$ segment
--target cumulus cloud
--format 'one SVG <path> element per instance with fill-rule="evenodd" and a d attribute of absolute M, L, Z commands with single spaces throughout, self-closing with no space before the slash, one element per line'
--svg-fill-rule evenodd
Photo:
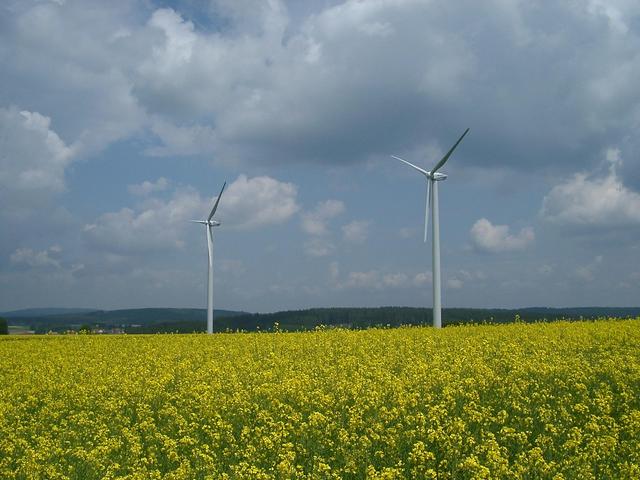
<path fill-rule="evenodd" d="M 379 274 L 377 271 L 372 270 L 365 272 L 349 272 L 346 279 L 338 285 L 338 288 L 343 289 L 355 288 L 374 289 L 379 289 L 382 285 L 380 281 Z"/>
<path fill-rule="evenodd" d="M 67 145 L 51 127 L 51 119 L 37 112 L 21 111 L 15 108 L 0 108 L 0 201 L 6 214 L 6 209 L 17 210 L 43 206 L 55 194 L 62 192 L 65 188 L 65 170 L 74 159 L 74 147 Z"/>
<path fill-rule="evenodd" d="M 490 221 L 485 218 L 480 218 L 472 227 L 470 231 L 472 241 L 475 248 L 480 251 L 495 253 L 522 250 L 532 244 L 535 238 L 534 232 L 531 227 L 523 227 L 518 234 L 511 234 L 509 226 L 505 225 L 493 225 Z"/>
<path fill-rule="evenodd" d="M 574 277 L 579 280 L 585 282 L 590 282 L 594 281 L 598 269 L 601 265 L 603 261 L 603 256 L 598 255 L 589 263 L 585 265 L 580 266 L 576 269 L 574 273 Z"/>
<path fill-rule="evenodd" d="M 36 251 L 30 248 L 19 248 L 11 254 L 10 261 L 12 265 L 37 269 L 57 269 L 61 268 L 61 263 L 58 257 L 62 250 L 60 246 L 54 245 L 45 250 L 41 251 Z"/>
<path fill-rule="evenodd" d="M 129 2 L 93 2 L 89 9 L 84 2 L 68 1 L 60 4 L 49 2 L 26 3 L 17 1 L 9 10 L 12 14 L 4 18 L 7 22 L 0 32 L 0 41 L 4 46 L 0 51 L 3 61 L 3 72 L 10 81 L 3 84 L 3 91 L 0 95 L 0 104 L 41 105 L 53 121 L 59 134 L 75 145 L 79 155 L 91 155 L 113 142 L 138 132 L 146 118 L 131 90 L 133 69 L 149 53 L 144 51 L 153 47 L 139 36 L 140 25 L 134 25 L 133 5 Z"/>
<path fill-rule="evenodd" d="M 87 154 L 148 129 L 156 136 L 158 144 L 142 147 L 151 155 L 217 153 L 216 157 L 247 158 L 254 162 L 281 161 L 358 162 L 382 151 L 423 146 L 425 132 L 431 132 L 428 140 L 448 145 L 452 126 L 472 122 L 481 139 L 468 163 L 530 166 L 533 158 L 550 166 L 558 154 L 577 164 L 591 150 L 593 136 L 621 138 L 638 113 L 638 92 L 633 79 L 640 75 L 637 53 L 640 40 L 632 21 L 639 12 L 635 3 L 592 1 L 568 5 L 551 3 L 535 9 L 526 3 L 493 2 L 489 5 L 448 3 L 445 7 L 432 2 L 347 2 L 294 8 L 282 1 L 256 3 L 217 1 L 198 7 L 190 3 L 150 11 L 146 2 L 101 2 L 86 9 L 85 2 L 14 2 L 0 35 L 4 71 L 10 81 L 3 84 L 0 105 L 12 97 L 19 104 L 44 104 L 47 114 L 62 124 L 62 134 Z M 519 145 L 525 137 L 533 147 L 524 153 Z M 591 41 L 594 48 L 579 48 Z"/>
<path fill-rule="evenodd" d="M 245 175 L 240 175 L 228 188 L 223 195 L 224 206 L 220 204 L 218 218 L 227 225 L 238 228 L 255 228 L 268 225 L 280 224 L 290 219 L 300 208 L 297 202 L 298 187 L 292 183 L 282 182 L 268 176 L 261 176 L 249 178 Z"/>
<path fill-rule="evenodd" d="M 193 188 L 184 188 L 174 192 L 171 198 L 166 201 L 155 198 L 150 198 L 142 204 L 134 208 L 127 207 L 115 212 L 106 213 L 100 216 L 95 223 L 84 225 L 84 236 L 91 246 L 101 250 L 124 254 L 150 252 L 183 247 L 185 230 L 188 226 L 187 221 L 206 211 L 209 202 L 204 198 Z"/>
<path fill-rule="evenodd" d="M 616 172 L 616 167 L 621 164 L 620 153 L 618 149 L 609 149 L 607 153 L 607 160 L 609 164 L 608 173 L 604 175 L 595 173 L 577 173 L 571 178 L 553 187 L 549 193 L 544 197 L 541 212 L 541 216 L 548 221 L 559 225 L 577 227 L 617 227 L 640 226 L 640 194 L 625 187 Z"/>
<path fill-rule="evenodd" d="M 382 282 L 385 286 L 394 287 L 399 287 L 403 286 L 407 284 L 409 280 L 409 276 L 404 273 L 390 273 L 382 276 Z"/>
<path fill-rule="evenodd" d="M 402 288 L 419 287 L 432 282 L 431 273 L 423 272 L 413 274 L 402 272 L 381 272 L 377 270 L 361 271 L 353 271 L 348 273 L 345 278 L 339 280 L 339 271 L 336 264 L 334 269 L 330 269 L 330 277 L 335 288 L 340 289 L 354 289 L 377 290 L 385 288 Z"/>
<path fill-rule="evenodd" d="M 215 151 L 216 141 L 217 135 L 214 129 L 206 125 L 176 125 L 160 118 L 155 118 L 152 122 L 151 131 L 162 139 L 162 144 L 149 147 L 144 151 L 151 156 L 190 155 L 194 155 L 206 153 L 211 153 Z"/>
<path fill-rule="evenodd" d="M 413 284 L 416 286 L 421 286 L 427 284 L 429 284 L 433 282 L 432 276 L 432 272 L 421 272 L 417 274 L 416 274 L 413 279 Z"/>
<path fill-rule="evenodd" d="M 305 233 L 316 236 L 325 235 L 329 232 L 328 227 L 328 221 L 333 218 L 339 215 L 345 211 L 345 207 L 343 202 L 338 200 L 331 199 L 321 202 L 319 202 L 313 210 L 302 214 L 301 223 L 301 227 Z"/>
<path fill-rule="evenodd" d="M 343 202 L 335 199 L 330 199 L 318 203 L 313 210 L 308 211 L 301 214 L 301 222 L 300 224 L 302 231 L 311 237 L 304 242 L 303 247 L 305 254 L 314 257 L 321 257 L 331 255 L 335 250 L 335 245 L 331 238 L 332 236 L 329 226 L 330 220 L 342 214 L 345 210 L 345 206 Z"/>
<path fill-rule="evenodd" d="M 589 148 L 590 134 L 604 132 L 621 133 L 625 120 L 635 118 L 638 95 L 632 80 L 640 73 L 636 57 L 639 36 L 627 24 L 638 11 L 629 6 L 604 6 L 603 1 L 567 6 L 549 4 L 534 10 L 524 3 L 493 2 L 490 6 L 449 4 L 443 9 L 430 2 L 373 2 L 346 2 L 318 9 L 300 21 L 291 16 L 282 2 L 265 2 L 258 8 L 216 7 L 213 12 L 229 21 L 225 30 L 215 36 L 197 27 L 178 11 L 163 8 L 154 12 L 139 36 L 148 42 L 146 59 L 133 75 L 136 97 L 147 110 L 163 117 L 176 128 L 156 129 L 161 145 L 151 151 L 218 152 L 231 157 L 286 161 L 353 162 L 396 146 L 420 147 L 428 130 L 437 143 L 448 143 L 452 124 L 459 124 L 462 99 L 457 94 L 464 90 L 473 107 L 465 109 L 465 121 L 470 121 L 485 140 L 476 144 L 477 154 L 466 160 L 486 164 L 507 164 L 527 168 L 533 158 L 551 165 L 554 151 L 577 163 Z M 599 48 L 578 49 L 584 40 L 596 38 Z M 525 137 L 535 146 L 524 153 L 518 144 Z M 497 67 L 490 70 L 480 68 L 489 61 Z M 529 85 L 529 95 L 522 95 L 522 84 Z M 480 25 L 475 21 L 480 14 L 488 20 Z M 559 25 L 571 25 L 571 35 Z M 549 73 L 548 64 L 561 65 Z M 501 73 L 508 69 L 513 74 L 507 78 Z M 569 56 L 575 60 L 569 63 L 561 61 Z M 181 132 L 178 147 L 175 133 Z M 456 18 L 456 29 L 449 23 Z"/>
<path fill-rule="evenodd" d="M 127 186 L 129 193 L 134 195 L 141 196 L 146 196 L 156 192 L 163 191 L 167 189 L 169 185 L 169 181 L 163 177 L 159 177 L 155 182 L 147 180 L 139 184 L 135 184 Z"/>
<path fill-rule="evenodd" d="M 457 272 L 459 277 L 466 281 L 477 280 L 481 281 L 486 280 L 487 276 L 483 271 L 478 270 L 474 271 L 470 271 L 462 269 Z"/>
<path fill-rule="evenodd" d="M 407 239 L 413 237 L 417 234 L 418 230 L 417 228 L 413 227 L 401 227 L 398 232 L 398 236 L 403 239 Z"/>
<path fill-rule="evenodd" d="M 369 227 L 371 222 L 363 220 L 355 220 L 343 226 L 342 229 L 343 235 L 345 240 L 351 243 L 361 244 L 365 242 L 368 237 Z"/>
<path fill-rule="evenodd" d="M 310 256 L 315 257 L 321 257 L 330 255 L 335 249 L 335 245 L 329 240 L 325 238 L 315 237 L 309 239 L 305 241 L 303 245 L 305 253 Z"/>
<path fill-rule="evenodd" d="M 141 151 L 150 156 L 200 156 L 214 162 L 259 164 L 264 173 L 272 162 L 345 165 L 377 158 L 383 152 L 442 151 L 467 123 L 475 133 L 461 153 L 460 169 L 480 165 L 485 172 L 535 169 L 543 175 L 578 171 L 610 142 L 618 143 L 629 163 L 614 176 L 586 174 L 568 179 L 547 194 L 542 217 L 562 225 L 637 225 L 637 189 L 630 174 L 637 173 L 640 144 L 633 133 L 640 113 L 640 92 L 633 78 L 640 78 L 639 4 L 628 1 L 549 2 L 534 6 L 527 2 L 422 2 L 418 1 L 322 2 L 246 1 L 172 2 L 173 9 L 156 7 L 157 2 L 106 2 L 102 1 L 26 2 L 11 0 L 3 11 L 0 44 L 3 80 L 0 96 L 0 192 L 1 215 L 42 206 L 66 188 L 69 168 L 77 159 L 87 160 L 109 145 L 124 150 L 133 157 Z M 225 226 L 252 228 L 288 219 L 298 208 L 296 192 L 248 181 L 247 194 L 235 199 L 237 211 L 220 207 Z M 158 211 L 167 214 L 191 194 L 165 189 L 161 200 L 142 186 L 133 204 L 90 225 L 142 229 Z M 533 239 L 533 231 L 510 232 L 486 222 L 484 236 L 494 238 L 475 246 L 490 251 L 515 250 Z M 309 220 L 303 230 L 315 239 L 309 251 L 326 252 L 333 248 L 331 220 Z M 262 209 L 249 194 L 254 188 L 285 199 L 284 206 Z M 211 208 L 208 193 L 198 195 L 186 215 L 200 219 Z M 158 232 L 159 249 L 176 249 L 185 240 L 181 233 Z M 12 229 L 0 241 L 4 259 L 27 242 L 5 238 L 25 236 Z M 104 232 L 114 240 L 114 249 L 128 250 L 131 241 L 124 232 Z M 615 207 L 600 207 L 584 190 L 595 189 Z M 406 281 L 392 273 L 378 272 L 378 282 L 402 283 Z M 424 274 L 408 274 L 407 285 L 431 280 Z M 98 246 L 90 227 L 84 234 L 90 245 Z M 78 178 L 92 169 L 77 168 Z M 595 207 L 585 214 L 580 205 Z M 180 228 L 164 221 L 168 230 Z M 174 158 L 155 159 L 169 164 Z M 66 200 L 76 201 L 75 190 Z M 399 235 L 416 235 L 405 229 Z"/>
<path fill-rule="evenodd" d="M 485 273 L 479 270 L 474 271 L 470 271 L 463 269 L 461 269 L 452 277 L 447 280 L 446 284 L 448 288 L 453 289 L 461 289 L 466 282 L 480 281 L 486 280 L 487 277 Z"/>
<path fill-rule="evenodd" d="M 143 73 L 148 69 L 150 76 L 157 77 L 182 67 L 191 59 L 197 38 L 194 32 L 194 26 L 192 22 L 185 20 L 171 8 L 162 8 L 153 12 L 148 24 L 151 28 L 155 28 L 163 32 L 163 38 L 162 47 L 154 49 L 152 56 L 148 61 L 140 67 Z"/>
<path fill-rule="evenodd" d="M 107 251 L 124 254 L 183 248 L 189 220 L 202 218 L 207 215 L 216 198 L 203 197 L 198 191 L 191 187 L 183 187 L 175 190 L 167 201 L 150 196 L 133 208 L 128 207 L 101 215 L 95 223 L 84 225 L 85 237 L 91 246 Z M 241 174 L 225 191 L 216 216 L 227 227 L 246 229 L 281 223 L 293 216 L 298 209 L 296 201 L 297 189 L 295 185 L 264 176 L 251 178 Z"/>

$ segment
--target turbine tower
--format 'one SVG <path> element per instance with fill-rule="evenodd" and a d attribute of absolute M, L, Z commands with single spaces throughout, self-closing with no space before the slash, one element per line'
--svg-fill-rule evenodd
<path fill-rule="evenodd" d="M 212 335 L 213 331 L 213 232 L 213 228 L 221 225 L 220 221 L 212 220 L 217 208 L 227 182 L 224 182 L 223 186 L 207 219 L 208 220 L 192 220 L 192 222 L 202 224 L 206 226 L 207 243 L 208 251 L 208 269 L 207 292 L 207 333 Z"/>
<path fill-rule="evenodd" d="M 434 167 L 431 171 L 427 171 L 399 157 L 392 155 L 392 157 L 403 162 L 416 170 L 425 176 L 426 184 L 425 216 L 424 225 L 424 242 L 427 243 L 427 236 L 429 213 L 430 208 L 433 225 L 432 232 L 432 262 L 433 296 L 433 327 L 437 328 L 441 328 L 441 288 L 440 265 L 439 221 L 438 190 L 438 182 L 446 179 L 447 175 L 437 172 L 447 161 L 460 142 L 468 132 L 470 128 L 467 128 L 462 135 L 446 154 Z"/>

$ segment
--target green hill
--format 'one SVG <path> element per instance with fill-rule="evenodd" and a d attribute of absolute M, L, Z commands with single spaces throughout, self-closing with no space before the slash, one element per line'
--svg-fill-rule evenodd
<path fill-rule="evenodd" d="M 23 309 L 4 312 L 0 312 L 0 316 L 8 318 L 25 317 L 37 317 L 53 315 L 73 314 L 93 312 L 99 310 L 94 308 L 29 308 L 27 309 Z"/>
<path fill-rule="evenodd" d="M 105 310 L 65 313 L 51 315 L 21 316 L 12 317 L 8 314 L 6 317 L 10 325 L 23 326 L 28 326 L 37 333 L 45 333 L 50 331 L 59 332 L 70 330 L 79 330 L 81 326 L 89 326 L 93 328 L 110 329 L 117 328 L 133 333 L 153 333 L 159 331 L 169 331 L 166 326 L 170 324 L 180 325 L 189 332 L 206 330 L 206 310 L 202 309 L 156 308 L 143 308 L 141 309 Z M 240 312 L 224 310 L 214 310 L 214 317 L 221 318 L 245 314 L 245 312 Z"/>
<path fill-rule="evenodd" d="M 374 326 L 427 325 L 432 324 L 432 308 L 380 307 L 378 308 L 319 308 L 263 314 L 249 314 L 220 319 L 215 326 L 216 331 L 233 330 L 270 330 L 277 322 L 279 330 L 299 330 L 312 329 L 320 326 L 354 328 L 366 328 Z M 517 316 L 523 322 L 550 321 L 569 318 L 576 319 L 593 319 L 601 317 L 612 317 L 621 318 L 636 317 L 640 315 L 640 308 L 614 308 L 598 307 L 576 308 L 555 308 L 536 307 L 519 309 L 494 309 L 444 308 L 442 314 L 443 326 L 467 323 L 506 323 L 513 322 Z"/>
<path fill-rule="evenodd" d="M 223 310 L 215 310 L 214 331 L 272 331 L 277 323 L 279 330 L 289 331 L 308 330 L 321 326 L 360 329 L 376 326 L 429 325 L 432 321 L 432 310 L 428 308 L 390 307 L 373 308 L 315 308 L 263 314 Z M 25 327 L 38 333 L 53 331 L 79 330 L 81 326 L 97 329 L 118 329 L 130 333 L 152 333 L 171 332 L 186 333 L 206 331 L 206 309 L 144 308 L 103 311 L 75 311 L 50 315 L 6 315 L 9 325 Z M 443 309 L 443 326 L 467 323 L 512 323 L 517 317 L 523 322 L 550 321 L 561 319 L 592 319 L 602 317 L 628 318 L 640 316 L 640 308 L 610 308 L 606 307 L 558 308 L 535 307 L 518 309 L 487 309 L 449 308 Z"/>

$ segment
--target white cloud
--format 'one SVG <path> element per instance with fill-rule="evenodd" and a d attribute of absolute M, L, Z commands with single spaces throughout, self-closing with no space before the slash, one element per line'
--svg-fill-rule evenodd
<path fill-rule="evenodd" d="M 205 217 L 216 199 L 204 197 L 192 187 L 177 188 L 168 201 L 148 196 L 137 206 L 103 214 L 95 223 L 85 225 L 84 229 L 85 237 L 92 246 L 102 250 L 125 254 L 170 249 L 182 249 L 185 244 L 184 238 L 190 226 L 187 221 Z M 267 176 L 249 178 L 241 174 L 228 188 L 223 195 L 216 216 L 222 223 L 223 227 L 246 229 L 281 223 L 292 217 L 298 209 L 296 201 L 297 189 L 294 184 L 282 182 Z"/>
<path fill-rule="evenodd" d="M 403 227 L 399 229 L 398 233 L 399 237 L 403 239 L 407 239 L 415 236 L 418 231 L 418 229 L 414 227 Z"/>
<path fill-rule="evenodd" d="M 133 24 L 132 6 L 131 2 L 109 2 L 88 6 L 80 2 L 67 2 L 62 5 L 42 2 L 30 3 L 17 2 L 7 19 L 12 27 L 1 29 L 0 41 L 3 45 L 3 70 L 13 82 L 2 85 L 8 94 L 0 98 L 21 105 L 35 105 L 53 119 L 56 131 L 74 145 L 79 156 L 91 155 L 113 142 L 139 131 L 145 119 L 145 115 L 132 92 L 132 70 L 148 54 L 144 50 L 150 46 L 139 36 L 140 27 Z"/>
<path fill-rule="evenodd" d="M 386 286 L 391 287 L 396 287 L 394 288 L 401 287 L 407 285 L 409 278 L 407 274 L 403 273 L 391 273 L 389 274 L 383 275 L 382 279 L 382 283 Z"/>
<path fill-rule="evenodd" d="M 2 87 L 22 105 L 48 105 L 43 111 L 65 125 L 61 133 L 88 154 L 149 127 L 160 142 L 146 150 L 153 155 L 218 153 L 217 157 L 265 159 L 331 161 L 358 161 L 392 146 L 420 144 L 426 127 L 433 127 L 434 139 L 442 137 L 442 126 L 457 123 L 456 114 L 481 127 L 492 157 L 529 160 L 525 155 L 514 155 L 517 137 L 533 131 L 544 149 L 572 147 L 595 132 L 618 131 L 637 115 L 637 32 L 630 26 L 639 9 L 631 2 L 594 0 L 570 7 L 552 4 L 533 10 L 525 3 L 494 2 L 489 10 L 479 5 L 449 3 L 444 8 L 432 2 L 352 2 L 302 7 L 303 17 L 294 15 L 300 9 L 281 1 L 247 2 L 217 0 L 200 6 L 186 5 L 182 13 L 168 7 L 150 12 L 145 2 L 102 2 L 87 9 L 83 2 L 47 3 L 17 2 L 7 16 L 7 27 L 0 32 L 5 72 L 13 81 Z M 455 94 L 464 89 L 475 102 L 466 111 Z M 597 39 L 598 48 L 578 49 L 585 37 Z M 522 85 L 533 77 L 540 80 L 522 96 Z M 486 122 L 486 118 L 519 119 L 512 122 Z M 474 157 L 485 166 L 487 151 Z M 545 66 L 551 64 L 562 66 L 550 73 Z M 490 60 L 497 68 L 480 70 Z M 510 155 L 495 154 L 496 149 L 507 150 Z M 510 45 L 496 54 L 496 45 Z M 478 14 L 487 20 L 477 25 Z M 573 62 L 561 62 L 570 55 Z M 501 75 L 507 68 L 513 75 Z"/>
<path fill-rule="evenodd" d="M 124 140 L 100 160 L 122 153 L 133 158 L 139 149 L 150 155 L 202 155 L 216 163 L 241 161 L 261 165 L 256 171 L 268 172 L 273 162 L 343 164 L 378 158 L 381 152 L 423 149 L 426 144 L 447 147 L 450 131 L 464 119 L 476 133 L 459 168 L 476 164 L 494 176 L 497 166 L 505 169 L 536 168 L 544 176 L 590 161 L 605 139 L 620 139 L 633 174 L 604 186 L 604 175 L 565 180 L 548 198 L 565 200 L 565 208 L 547 205 L 548 219 L 563 224 L 598 225 L 637 225 L 637 188 L 632 182 L 639 144 L 632 133 L 638 118 L 639 36 L 633 20 L 638 16 L 638 2 L 623 0 L 591 0 L 581 3 L 548 2 L 534 9 L 526 2 L 493 2 L 490 9 L 478 3 L 404 1 L 336 2 L 260 2 L 233 0 L 182 3 L 172 9 L 154 10 L 153 2 L 68 2 L 13 2 L 3 12 L 0 40 L 3 79 L 0 106 L 18 105 L 0 142 L 9 140 L 23 163 L 4 168 L 8 149 L 0 145 L 0 203 L 3 211 L 41 207 L 65 189 L 70 164 L 78 158 L 89 158 L 103 147 Z M 265 219 L 287 219 L 297 203 L 297 195 L 283 195 L 294 201 L 282 212 L 262 212 L 256 217 L 248 199 L 238 200 L 239 216 L 221 206 L 224 227 L 265 225 Z M 138 200 L 112 226 L 134 227 L 175 200 L 169 188 L 162 200 Z M 583 191 L 596 186 L 607 195 L 618 187 L 616 213 L 605 207 L 601 216 L 580 212 Z M 24 233 L 8 226 L 2 236 L 4 258 L 23 244 Z M 329 244 L 338 242 L 336 225 L 329 221 L 308 227 Z M 199 219 L 210 210 L 210 197 L 220 188 L 213 185 L 198 197 L 192 216 Z M 23 108 L 43 118 L 52 118 L 46 128 L 28 129 L 20 112 Z M 184 238 L 180 234 L 163 236 L 164 248 L 175 248 Z M 90 164 L 76 170 L 78 182 L 96 172 Z M 504 239 L 520 237 L 517 231 L 500 236 L 511 249 L 518 243 Z M 66 203 L 75 203 L 83 188 L 64 198 Z M 427 283 L 428 278 L 409 274 L 409 282 Z"/>
<path fill-rule="evenodd" d="M 163 8 L 155 11 L 148 22 L 149 27 L 160 29 L 164 35 L 164 46 L 154 48 L 152 58 L 146 63 L 141 66 L 141 71 L 151 70 L 151 74 L 158 76 L 168 73 L 177 68 L 181 68 L 191 59 L 197 38 L 194 32 L 194 26 L 192 22 L 186 21 L 177 13 L 173 9 L 167 8 Z"/>
<path fill-rule="evenodd" d="M 596 277 L 596 273 L 603 261 L 603 256 L 598 255 L 589 264 L 581 266 L 576 269 L 574 273 L 575 278 L 584 282 L 592 282 Z"/>
<path fill-rule="evenodd" d="M 377 22 L 365 23 L 358 26 L 358 30 L 368 35 L 373 36 L 387 37 L 395 32 L 389 23 L 385 22 L 379 22 L 375 21 Z"/>
<path fill-rule="evenodd" d="M 586 282 L 590 282 L 594 280 L 594 275 L 592 269 L 588 267 L 578 267 L 575 271 L 575 277 Z"/>
<path fill-rule="evenodd" d="M 413 284 L 416 286 L 423 286 L 423 285 L 432 283 L 432 273 L 430 272 L 421 272 L 417 274 L 416 274 L 413 279 Z"/>
<path fill-rule="evenodd" d="M 57 269 L 61 268 L 61 261 L 55 257 L 60 254 L 62 250 L 60 246 L 55 245 L 44 251 L 35 251 L 29 248 L 18 248 L 15 252 L 11 254 L 10 259 L 11 264 L 18 266 L 25 266 L 38 269 Z"/>
<path fill-rule="evenodd" d="M 372 289 L 377 289 L 381 288 L 379 273 L 376 271 L 373 270 L 365 272 L 350 272 L 345 281 L 339 284 L 338 288 L 345 289 L 355 288 Z"/>
<path fill-rule="evenodd" d="M 590 14 L 596 16 L 603 15 L 608 19 L 610 27 L 617 30 L 624 35 L 628 32 L 628 27 L 626 23 L 627 12 L 623 12 L 623 5 L 615 5 L 616 1 L 606 0 L 589 0 L 587 3 L 587 8 Z"/>
<path fill-rule="evenodd" d="M 481 281 L 486 279 L 487 277 L 485 273 L 479 270 L 473 271 L 468 271 L 463 269 L 458 271 L 458 276 L 462 278 L 463 280 L 468 281 L 475 280 L 479 280 Z"/>
<path fill-rule="evenodd" d="M 151 131 L 162 139 L 162 145 L 149 147 L 145 151 L 148 155 L 157 156 L 194 155 L 215 152 L 217 135 L 215 130 L 209 126 L 205 125 L 198 125 L 180 126 L 158 117 L 152 121 Z"/>
<path fill-rule="evenodd" d="M 165 177 L 160 177 L 154 182 L 149 180 L 145 181 L 140 184 L 135 184 L 127 186 L 129 193 L 134 195 L 141 196 L 146 196 L 156 192 L 162 191 L 166 190 L 169 185 L 169 181 Z"/>
<path fill-rule="evenodd" d="M 51 129 L 51 119 L 36 112 L 20 111 L 14 108 L 0 108 L 0 180 L 0 201 L 3 205 L 3 209 L 18 210 L 45 206 L 52 196 L 65 190 L 65 170 L 74 159 L 74 148 L 66 145 L 56 132 Z"/>
<path fill-rule="evenodd" d="M 485 218 L 480 218 L 472 227 L 470 232 L 473 244 L 477 250 L 494 253 L 509 251 L 523 250 L 533 243 L 535 236 L 532 227 L 523 227 L 518 234 L 511 234 L 507 225 L 493 225 L 490 221 Z"/>
<path fill-rule="evenodd" d="M 328 228 L 327 224 L 329 220 L 339 215 L 345 211 L 345 207 L 343 202 L 338 200 L 330 199 L 317 204 L 314 210 L 302 214 L 301 225 L 304 232 L 310 235 L 317 235 L 315 236 L 326 235 L 328 232 Z"/>
<path fill-rule="evenodd" d="M 172 196 L 167 202 L 156 198 L 150 198 L 135 208 L 124 208 L 118 211 L 106 213 L 100 216 L 95 223 L 84 225 L 84 231 L 85 237 L 90 245 L 101 250 L 123 254 L 148 252 L 160 250 L 182 248 L 184 244 L 184 237 L 186 228 L 193 228 L 186 221 L 203 215 L 210 203 L 193 188 L 183 188 L 174 192 Z"/>
<path fill-rule="evenodd" d="M 268 225 L 280 224 L 290 219 L 299 209 L 297 202 L 297 187 L 292 183 L 282 182 L 267 176 L 262 176 L 249 178 L 245 175 L 240 175 L 228 188 L 225 192 L 219 208 L 219 219 L 227 225 L 239 228 L 255 228 Z"/>
<path fill-rule="evenodd" d="M 422 287 L 423 285 L 431 283 L 431 273 L 419 273 L 414 275 L 403 272 L 390 272 L 386 273 L 376 270 L 362 271 L 353 271 L 348 273 L 345 279 L 339 280 L 339 271 L 336 264 L 335 270 L 330 270 L 330 279 L 335 288 L 340 289 L 358 289 L 379 290 L 385 288 L 397 288 Z"/>
<path fill-rule="evenodd" d="M 346 241 L 359 244 L 364 243 L 368 237 L 369 226 L 371 222 L 363 220 L 355 220 L 347 224 L 342 227 L 343 236 Z"/>
<path fill-rule="evenodd" d="M 462 269 L 457 272 L 456 275 L 448 279 L 446 283 L 447 287 L 451 289 L 461 289 L 466 282 L 481 282 L 486 280 L 487 276 L 485 273 L 479 270 L 474 271 L 470 271 Z"/>
<path fill-rule="evenodd" d="M 570 226 L 622 227 L 640 225 L 640 194 L 625 187 L 616 172 L 616 166 L 621 164 L 619 150 L 609 149 L 606 156 L 609 164 L 608 174 L 604 175 L 581 173 L 576 174 L 572 178 L 554 186 L 544 198 L 541 213 L 542 218 L 559 225 Z"/>
<path fill-rule="evenodd" d="M 321 257 L 330 255 L 336 248 L 332 242 L 325 238 L 314 237 L 309 239 L 304 242 L 304 250 L 307 255 L 315 257 Z"/>

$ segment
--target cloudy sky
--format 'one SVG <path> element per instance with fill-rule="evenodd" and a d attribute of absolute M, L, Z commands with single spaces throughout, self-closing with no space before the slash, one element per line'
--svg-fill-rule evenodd
<path fill-rule="evenodd" d="M 219 0 L 203 1 L 3 0 L 0 11 L 0 310 L 47 306 L 115 308 L 156 306 L 201 307 L 205 305 L 206 245 L 204 228 L 187 221 L 205 217 L 224 180 L 229 184 L 218 209 L 223 226 L 215 231 L 215 296 L 217 308 L 268 311 L 319 306 L 431 305 L 430 247 L 421 242 L 425 187 L 420 176 L 388 155 L 397 154 L 430 168 L 468 126 L 471 130 L 442 171 L 450 176 L 440 187 L 444 305 L 482 307 L 553 306 L 638 306 L 640 292 L 640 4 L 634 0 L 594 0 L 557 2 L 396 0 L 338 1 Z"/>

